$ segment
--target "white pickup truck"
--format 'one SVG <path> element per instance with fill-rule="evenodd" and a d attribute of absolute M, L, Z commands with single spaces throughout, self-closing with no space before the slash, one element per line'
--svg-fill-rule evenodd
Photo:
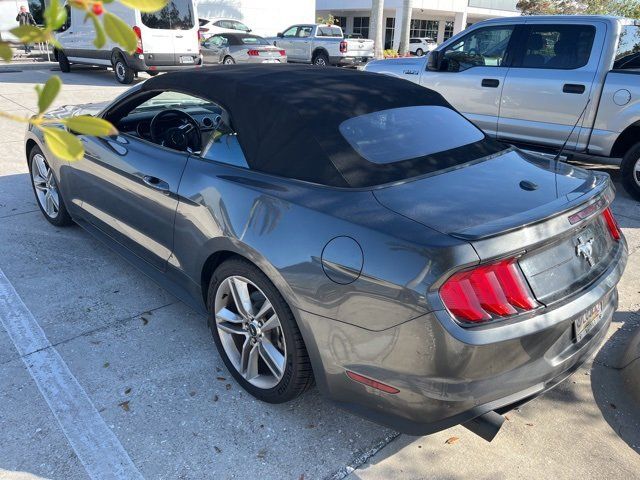
<path fill-rule="evenodd" d="M 640 200 L 640 21 L 603 16 L 532 16 L 490 20 L 476 24 L 441 45 L 426 57 L 372 61 L 364 69 L 404 78 L 439 92 L 457 109 L 489 135 L 529 150 L 544 153 L 555 153 L 567 141 L 565 149 L 568 158 L 604 163 L 620 163 L 623 182 L 630 194 Z"/>
<path fill-rule="evenodd" d="M 285 50 L 289 62 L 310 63 L 321 66 L 333 65 L 348 66 L 354 66 L 365 63 L 372 59 L 374 55 L 374 45 L 373 40 L 360 38 L 345 38 L 342 30 L 339 26 L 316 24 L 299 24 L 290 27 L 278 34 L 276 38 L 269 39 L 276 46 Z"/>

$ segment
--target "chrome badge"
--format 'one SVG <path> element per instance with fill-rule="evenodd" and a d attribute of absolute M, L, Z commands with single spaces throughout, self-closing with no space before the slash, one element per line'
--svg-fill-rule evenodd
<path fill-rule="evenodd" d="M 577 238 L 578 243 L 576 246 L 576 255 L 579 257 L 583 257 L 588 263 L 591 268 L 594 265 L 593 252 L 593 245 L 594 239 L 593 237 L 586 240 L 581 237 Z"/>

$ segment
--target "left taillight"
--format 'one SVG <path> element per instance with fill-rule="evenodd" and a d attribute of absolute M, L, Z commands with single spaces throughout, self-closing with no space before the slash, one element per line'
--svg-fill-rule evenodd
<path fill-rule="evenodd" d="M 140 54 L 144 53 L 143 50 L 143 45 L 142 41 L 141 30 L 138 26 L 134 26 L 133 29 L 137 39 L 137 43 L 135 53 Z"/>
<path fill-rule="evenodd" d="M 339 48 L 341 53 L 346 53 L 348 49 L 348 43 L 344 40 L 340 42 Z"/>
<path fill-rule="evenodd" d="M 247 54 L 250 56 L 259 56 L 259 51 L 254 49 L 251 49 L 247 51 Z"/>
<path fill-rule="evenodd" d="M 619 241 L 621 237 L 621 233 L 620 228 L 610 208 L 611 207 L 607 207 L 602 214 L 604 218 L 607 225 L 609 231 L 611 235 L 614 240 Z"/>
<path fill-rule="evenodd" d="M 286 56 L 286 51 L 284 50 L 279 50 L 280 57 L 281 56 Z"/>
<path fill-rule="evenodd" d="M 442 301 L 451 314 L 458 320 L 463 322 L 478 323 L 504 318 L 537 308 L 539 304 L 534 297 L 515 258 L 512 258 L 489 264 L 481 265 L 469 270 L 458 272 L 449 277 L 441 287 L 439 291 Z"/>

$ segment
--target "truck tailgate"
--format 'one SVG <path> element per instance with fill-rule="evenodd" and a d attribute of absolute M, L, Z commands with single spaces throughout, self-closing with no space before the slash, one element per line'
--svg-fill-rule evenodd
<path fill-rule="evenodd" d="M 347 45 L 347 51 L 345 56 L 352 57 L 372 57 L 374 52 L 374 44 L 373 40 L 369 39 L 346 39 Z"/>

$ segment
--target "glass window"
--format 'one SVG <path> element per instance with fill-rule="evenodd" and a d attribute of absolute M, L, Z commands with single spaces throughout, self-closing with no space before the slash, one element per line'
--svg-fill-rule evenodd
<path fill-rule="evenodd" d="M 475 66 L 501 66 L 503 61 L 506 50 L 513 31 L 514 26 L 501 26 L 497 27 L 490 27 L 479 29 L 466 35 L 446 48 L 443 54 L 443 69 L 448 71 L 459 72 Z"/>
<path fill-rule="evenodd" d="M 363 38 L 369 38 L 369 17 L 354 17 L 353 26 L 353 34 L 361 34 Z"/>
<path fill-rule="evenodd" d="M 151 13 L 141 13 L 142 23 L 149 28 L 156 29 L 183 30 L 189 30 L 195 26 L 195 18 L 193 12 L 191 0 L 171 0 L 164 8 L 159 11 Z"/>
<path fill-rule="evenodd" d="M 531 25 L 529 29 L 525 46 L 525 51 L 519 66 L 526 68 L 567 69 L 574 69 L 582 67 L 588 63 L 595 35 L 595 27 L 590 25 Z"/>
<path fill-rule="evenodd" d="M 393 45 L 394 38 L 395 24 L 395 18 L 391 17 L 386 18 L 385 38 L 384 49 L 391 49 Z"/>
<path fill-rule="evenodd" d="M 454 22 L 452 21 L 446 21 L 445 23 L 443 40 L 447 40 L 453 36 L 454 26 Z"/>
<path fill-rule="evenodd" d="M 227 27 L 239 31 L 248 32 L 252 30 L 247 26 L 239 21 L 238 21 L 233 20 L 229 21 L 229 23 L 230 27 Z"/>
<path fill-rule="evenodd" d="M 295 37 L 299 27 L 297 26 L 293 26 L 288 29 L 283 33 L 283 37 L 288 38 Z"/>
<path fill-rule="evenodd" d="M 310 37 L 312 32 L 313 28 L 312 26 L 301 26 L 298 30 L 296 36 L 300 38 L 305 38 Z"/>
<path fill-rule="evenodd" d="M 614 63 L 614 69 L 640 68 L 640 26 L 632 25 L 627 25 L 623 27 L 619 40 Z"/>
<path fill-rule="evenodd" d="M 341 29 L 337 27 L 322 26 L 318 26 L 317 36 L 332 37 L 337 37 L 342 38 L 343 35 Z"/>
<path fill-rule="evenodd" d="M 255 36 L 242 36 L 241 38 L 240 36 L 240 40 L 243 44 L 252 45 L 271 45 L 267 40 L 261 37 Z"/>
<path fill-rule="evenodd" d="M 334 24 L 338 26 L 340 26 L 343 31 L 346 29 L 347 23 L 347 17 L 343 16 L 334 16 Z"/>
<path fill-rule="evenodd" d="M 419 38 L 423 38 L 427 37 L 436 38 L 437 36 L 439 25 L 439 21 L 431 20 L 412 19 L 410 26 L 410 37 Z"/>
<path fill-rule="evenodd" d="M 44 0 L 28 0 L 28 10 L 32 15 L 37 25 L 44 25 L 43 13 L 45 6 Z"/>
<path fill-rule="evenodd" d="M 249 168 L 246 160 L 237 138 L 237 134 L 230 132 L 223 133 L 219 130 L 213 134 L 203 150 L 201 154 L 202 158 L 240 167 L 245 168 Z"/>
<path fill-rule="evenodd" d="M 341 134 L 360 156 L 373 163 L 385 164 L 423 157 L 446 151 L 483 140 L 485 136 L 480 130 L 454 110 L 446 107 L 438 106 L 411 106 L 380 111 L 358 116 L 342 122 L 339 127 Z M 450 134 L 456 132 L 455 136 Z"/>

